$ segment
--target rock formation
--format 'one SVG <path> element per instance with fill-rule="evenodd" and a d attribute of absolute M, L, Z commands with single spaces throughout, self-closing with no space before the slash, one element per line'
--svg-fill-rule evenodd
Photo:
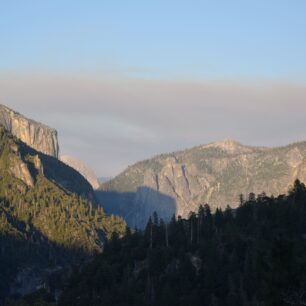
<path fill-rule="evenodd" d="M 107 210 L 124 216 L 132 226 L 143 226 L 155 209 L 162 218 L 170 219 L 171 203 L 175 203 L 175 214 L 186 218 L 190 211 L 197 211 L 200 204 L 209 203 L 213 209 L 220 207 L 224 208 L 228 205 L 236 208 L 239 203 L 239 195 L 243 194 L 246 198 L 251 191 L 257 194 L 264 192 L 268 195 L 276 195 L 285 193 L 297 177 L 304 182 L 306 178 L 306 142 L 292 144 L 284 147 L 274 148 L 244 146 L 237 142 L 230 140 L 222 141 L 197 147 L 184 151 L 161 155 L 135 164 L 129 167 L 122 173 L 109 182 L 102 185 L 100 197 Z M 120 194 L 121 204 L 119 204 L 115 196 L 109 197 L 110 190 L 114 196 Z M 128 200 L 124 201 L 124 195 L 128 195 Z M 159 201 L 155 200 L 159 193 Z M 127 209 L 131 207 L 132 212 Z"/>
<path fill-rule="evenodd" d="M 15 136 L 31 147 L 45 154 L 58 158 L 59 150 L 57 135 L 57 131 L 43 124 L 37 122 L 33 120 L 27 118 L 3 105 L 0 105 L 0 123 L 10 132 Z"/>
<path fill-rule="evenodd" d="M 38 175 L 42 175 L 54 183 L 61 188 L 70 192 L 75 193 L 96 203 L 94 191 L 89 183 L 79 172 L 52 156 L 47 155 L 37 151 L 15 137 L 7 131 L 4 127 L 0 125 L 0 137 L 2 134 L 5 139 L 10 139 L 10 143 L 8 152 L 5 152 L 5 148 L 0 147 L 0 152 L 2 155 L 2 164 L 0 164 L 0 171 L 5 160 L 10 175 L 24 182 L 27 186 L 32 187 L 34 186 Z M 14 137 L 11 140 L 10 137 Z"/>
<path fill-rule="evenodd" d="M 61 161 L 78 171 L 91 185 L 93 188 L 94 189 L 98 189 L 99 187 L 99 183 L 97 178 L 92 170 L 82 162 L 71 156 L 65 155 L 61 155 L 60 158 Z"/>

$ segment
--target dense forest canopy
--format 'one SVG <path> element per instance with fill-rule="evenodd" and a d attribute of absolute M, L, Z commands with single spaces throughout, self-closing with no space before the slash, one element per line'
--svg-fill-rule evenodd
<path fill-rule="evenodd" d="M 173 218 L 169 224 L 165 224 L 156 214 L 150 219 L 144 232 L 136 231 L 132 233 L 128 228 L 124 238 L 120 239 L 115 234 L 106 245 L 103 253 L 73 276 L 60 300 L 61 306 L 76 305 L 80 306 L 91 305 L 207 305 L 276 305 L 306 305 L 306 269 L 306 186 L 297 180 L 287 195 L 281 195 L 277 197 L 268 197 L 264 194 L 257 196 L 251 193 L 246 201 L 241 197 L 241 206 L 233 211 L 229 206 L 226 210 L 217 209 L 215 213 L 211 212 L 209 205 L 200 206 L 198 213 L 191 213 L 187 220 Z"/>
<path fill-rule="evenodd" d="M 106 215 L 104 211 L 88 198 L 64 188 L 46 175 L 48 163 L 52 163 L 54 172 L 69 171 L 69 169 L 54 158 L 42 154 L 28 147 L 11 134 L 0 125 L 0 306 L 3 299 L 12 293 L 12 285 L 21 271 L 26 270 L 41 270 L 64 269 L 78 263 L 82 260 L 90 257 L 94 253 L 102 251 L 104 241 L 110 237 L 114 231 L 121 235 L 125 232 L 125 222 L 119 217 Z M 54 167 L 59 164 L 59 168 Z"/>

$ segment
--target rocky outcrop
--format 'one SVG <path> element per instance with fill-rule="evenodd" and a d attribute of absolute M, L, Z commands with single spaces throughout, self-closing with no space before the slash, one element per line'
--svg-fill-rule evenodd
<path fill-rule="evenodd" d="M 3 142 L 2 146 L 0 146 L 0 154 L 1 158 L 0 167 L 1 172 L 3 168 L 8 169 L 10 175 L 24 182 L 27 186 L 32 187 L 34 186 L 37 180 L 37 176 L 40 175 L 51 181 L 61 188 L 70 192 L 75 193 L 95 203 L 96 201 L 94 192 L 88 181 L 77 171 L 54 157 L 41 153 L 30 147 L 23 142 L 19 140 L 7 131 L 4 127 L 0 125 L 0 138 Z"/>
<path fill-rule="evenodd" d="M 10 167 L 9 169 L 11 173 L 14 177 L 19 179 L 23 181 L 26 185 L 33 187 L 34 185 L 34 181 L 33 177 L 30 172 L 29 168 L 26 162 L 24 162 L 21 158 L 17 157 L 13 157 L 12 159 L 11 157 Z"/>
<path fill-rule="evenodd" d="M 99 187 L 99 183 L 97 178 L 92 170 L 82 162 L 71 156 L 65 155 L 61 155 L 60 158 L 61 161 L 78 171 L 91 185 L 93 188 L 94 189 L 98 189 Z"/>
<path fill-rule="evenodd" d="M 57 135 L 57 131 L 43 124 L 37 122 L 33 120 L 27 118 L 3 105 L 0 105 L 0 123 L 10 132 L 15 136 L 31 147 L 45 154 L 58 158 L 59 150 Z"/>
<path fill-rule="evenodd" d="M 111 191 L 119 194 L 134 193 L 133 203 L 127 203 L 134 210 L 132 215 L 137 217 L 136 221 L 128 219 L 129 223 L 135 225 L 144 225 L 154 208 L 162 218 L 170 218 L 169 212 L 173 210 L 167 210 L 170 200 L 175 203 L 175 214 L 186 218 L 191 211 L 197 211 L 200 204 L 209 203 L 213 209 L 220 207 L 224 208 L 228 205 L 236 208 L 239 203 L 239 195 L 243 194 L 246 198 L 251 191 L 257 194 L 264 192 L 269 195 L 276 195 L 285 193 L 297 177 L 304 182 L 306 178 L 306 142 L 297 143 L 278 148 L 252 147 L 243 145 L 229 139 L 179 152 L 161 155 L 149 160 L 143 161 L 135 164 L 106 184 L 102 185 L 102 194 Z M 122 214 L 122 207 L 112 201 L 112 213 Z M 160 201 L 157 206 L 157 197 Z M 159 199 L 168 199 L 163 202 Z M 123 210 L 126 214 L 127 209 Z"/>
<path fill-rule="evenodd" d="M 95 202 L 95 196 L 92 188 L 89 182 L 75 168 L 69 166 L 58 159 L 59 149 L 57 137 L 57 131 L 45 125 L 27 118 L 3 105 L 0 105 L 0 126 L 23 142 L 16 141 L 12 146 L 11 149 L 14 154 L 10 154 L 10 171 L 13 176 L 21 180 L 29 186 L 35 185 L 35 178 L 39 173 L 45 176 L 63 188 L 87 198 Z M 25 156 L 28 154 L 32 155 L 30 160 Z M 78 167 L 84 172 L 85 167 Z M 96 188 L 98 184 L 97 180 L 94 184 Z"/>

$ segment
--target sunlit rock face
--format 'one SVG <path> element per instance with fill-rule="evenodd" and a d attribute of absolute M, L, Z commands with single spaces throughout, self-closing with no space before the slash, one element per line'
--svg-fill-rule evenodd
<path fill-rule="evenodd" d="M 3 105 L 0 105 L 0 124 L 4 125 L 5 128 L 15 136 L 31 147 L 45 154 L 58 158 L 59 152 L 59 148 L 57 134 L 56 130 L 47 126 L 43 124 L 27 118 Z"/>
<path fill-rule="evenodd" d="M 131 198 L 131 194 L 136 195 L 127 203 L 133 210 L 132 215 L 137 216 L 137 220 L 147 219 L 154 209 L 164 218 L 169 218 L 167 207 L 171 206 L 160 198 L 171 199 L 175 204 L 175 214 L 186 218 L 191 211 L 197 211 L 200 204 L 208 203 L 214 211 L 217 207 L 224 208 L 228 205 L 236 208 L 239 204 L 239 195 L 243 194 L 246 198 L 251 191 L 257 194 L 264 192 L 268 195 L 277 195 L 286 193 L 297 177 L 306 183 L 306 142 L 295 143 L 287 146 L 275 148 L 245 146 L 235 141 L 227 139 L 218 142 L 168 154 L 163 154 L 147 160 L 139 162 L 129 167 L 119 175 L 110 181 L 102 185 L 102 192 L 110 192 L 120 194 L 121 203 L 125 193 Z M 120 206 L 113 200 L 112 205 L 112 213 L 125 214 L 129 217 L 128 208 Z M 109 205 L 106 200 L 110 199 L 109 195 L 102 205 Z M 155 193 L 159 194 L 158 201 Z"/>

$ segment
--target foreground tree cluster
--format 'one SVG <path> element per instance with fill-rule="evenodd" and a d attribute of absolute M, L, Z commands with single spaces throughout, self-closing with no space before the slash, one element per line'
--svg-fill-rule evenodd
<path fill-rule="evenodd" d="M 60 305 L 123 305 L 234 305 L 306 305 L 306 187 L 297 180 L 289 193 L 275 198 L 263 194 L 256 197 L 252 193 L 245 202 L 242 198 L 240 207 L 234 210 L 228 208 L 224 211 L 218 210 L 213 215 L 208 205 L 201 206 L 197 214 L 191 213 L 188 219 L 175 218 L 167 225 L 155 215 L 150 219 L 144 232 L 127 230 L 125 237 L 120 240 L 115 234 L 106 245 L 103 253 L 73 276 L 61 298 Z"/>

